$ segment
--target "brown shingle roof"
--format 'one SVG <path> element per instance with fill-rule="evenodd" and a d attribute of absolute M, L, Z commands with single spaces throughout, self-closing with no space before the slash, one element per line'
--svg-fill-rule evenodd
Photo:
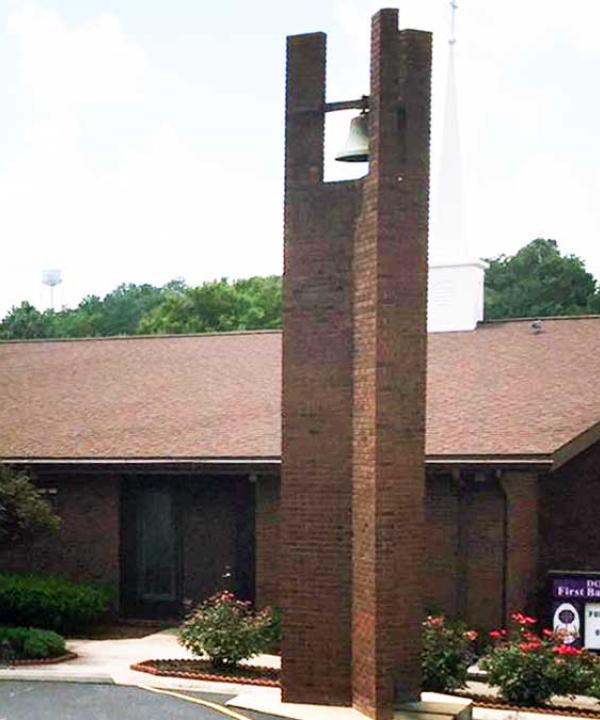
<path fill-rule="evenodd" d="M 276 332 L 195 336 L 143 337 L 80 340 L 0 343 L 0 458 L 277 458 L 280 453 L 281 336 Z M 547 456 L 600 421 L 600 317 L 544 320 L 542 333 L 532 334 L 529 320 L 482 324 L 473 332 L 442 333 L 429 335 L 427 455 L 433 458 L 488 456 Z"/>

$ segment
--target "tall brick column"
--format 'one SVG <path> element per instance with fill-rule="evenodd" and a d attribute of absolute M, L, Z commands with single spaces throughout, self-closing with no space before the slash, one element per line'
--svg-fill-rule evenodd
<path fill-rule="evenodd" d="M 370 111 L 370 170 L 363 187 L 363 205 L 355 243 L 354 365 L 353 632 L 353 696 L 355 706 L 367 714 L 387 717 L 395 702 L 418 698 L 420 690 L 420 625 L 423 617 L 425 380 L 426 350 L 427 225 L 428 197 L 430 73 L 431 49 L 429 34 L 412 31 L 399 32 L 396 10 L 383 10 L 374 17 L 372 25 Z"/>
<path fill-rule="evenodd" d="M 352 372 L 352 239 L 359 198 L 356 182 L 323 184 L 323 153 L 325 82 L 325 35 L 321 33 L 289 37 L 287 67 L 283 370 L 283 403 L 280 594 L 284 620 L 282 655 L 283 698 L 291 702 L 351 704 L 351 636 Z"/>
<path fill-rule="evenodd" d="M 288 39 L 286 120 L 285 261 L 284 281 L 281 595 L 284 628 L 282 681 L 284 701 L 353 705 L 371 717 L 390 718 L 396 701 L 419 697 L 419 640 L 422 606 L 423 530 L 428 168 L 429 156 L 430 35 L 413 31 L 399 32 L 397 10 L 382 10 L 373 18 L 369 124 L 371 161 L 368 175 L 361 181 L 323 183 L 323 142 L 325 90 L 325 35 L 297 35 Z"/>

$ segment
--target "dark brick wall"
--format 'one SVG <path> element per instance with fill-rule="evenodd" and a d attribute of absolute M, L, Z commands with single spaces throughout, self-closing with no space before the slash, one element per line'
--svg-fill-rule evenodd
<path fill-rule="evenodd" d="M 536 592 L 539 582 L 537 513 L 538 481 L 534 473 L 508 473 L 501 483 L 489 477 L 485 482 L 458 481 L 447 475 L 431 475 L 426 479 L 425 518 L 426 536 L 425 549 L 423 607 L 463 619 L 471 625 L 486 631 L 504 625 L 503 614 L 519 610 L 535 612 Z M 278 604 L 280 579 L 286 575 L 279 572 L 282 551 L 278 543 L 279 513 L 277 498 L 277 479 L 267 482 L 257 494 L 256 536 L 257 540 L 257 594 L 260 604 Z M 588 570 L 598 565 L 600 552 L 596 551 L 588 564 Z"/>
<path fill-rule="evenodd" d="M 232 577 L 236 570 L 235 511 L 233 480 L 227 478 L 199 479 L 195 482 L 185 482 L 181 488 L 182 534 L 183 595 L 186 600 L 191 600 L 196 604 L 219 590 L 224 589 L 225 583 L 223 576 L 228 567 L 232 575 L 231 584 L 236 579 Z"/>
<path fill-rule="evenodd" d="M 119 578 L 119 479 L 115 477 L 85 475 L 81 477 L 43 477 L 38 484 L 44 487 L 57 489 L 57 495 L 49 495 L 57 513 L 63 519 L 60 534 L 55 537 L 46 536 L 31 545 L 14 548 L 0 556 L 0 568 L 4 570 L 43 572 L 58 574 L 72 579 L 108 583 L 118 590 Z"/>
<path fill-rule="evenodd" d="M 447 475 L 427 477 L 426 488 L 425 517 L 426 537 L 426 558 L 424 578 L 424 607 L 429 610 L 441 611 L 453 617 L 458 613 L 459 545 L 459 523 L 460 501 L 458 485 Z"/>
<path fill-rule="evenodd" d="M 464 528 L 466 532 L 465 543 L 465 559 L 464 599 L 465 605 L 463 615 L 472 626 L 483 629 L 495 628 L 503 624 L 504 550 L 504 494 L 497 482 L 472 483 L 464 492 L 463 496 L 465 505 L 463 517 Z"/>
<path fill-rule="evenodd" d="M 502 485 L 505 492 L 507 505 L 506 574 L 506 586 L 505 609 L 507 620 L 514 611 L 536 613 L 536 595 L 539 573 L 539 503 L 540 483 L 537 473 L 531 472 L 509 473 L 503 474 Z"/>
<path fill-rule="evenodd" d="M 548 570 L 600 570 L 600 524 L 598 516 L 600 505 L 600 442 L 552 474 L 540 480 L 540 569 L 543 577 Z"/>
<path fill-rule="evenodd" d="M 255 545 L 256 551 L 255 574 L 256 603 L 260 608 L 267 605 L 280 606 L 279 583 L 280 532 L 279 523 L 279 501 L 280 481 L 279 477 L 259 477 L 256 486 L 256 510 Z"/>

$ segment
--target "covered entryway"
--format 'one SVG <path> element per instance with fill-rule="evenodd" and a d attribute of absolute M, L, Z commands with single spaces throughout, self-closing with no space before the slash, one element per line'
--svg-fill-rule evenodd
<path fill-rule="evenodd" d="M 126 617 L 154 619 L 178 617 L 187 609 L 219 590 L 230 589 L 244 599 L 254 599 L 254 485 L 245 477 L 201 477 L 180 476 L 148 477 L 123 478 L 121 502 L 121 611 Z"/>

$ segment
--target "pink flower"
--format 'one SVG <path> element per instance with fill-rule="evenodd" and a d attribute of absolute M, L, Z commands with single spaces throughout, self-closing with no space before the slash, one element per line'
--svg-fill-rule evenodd
<path fill-rule="evenodd" d="M 477 631 L 473 630 L 469 630 L 464 633 L 464 637 L 470 641 L 473 642 L 478 638 L 479 634 Z"/>
<path fill-rule="evenodd" d="M 511 615 L 511 619 L 517 623 L 521 625 L 533 625 L 537 623 L 537 619 L 529 616 L 527 616 L 522 613 L 518 612 Z"/>
<path fill-rule="evenodd" d="M 439 627 L 444 625 L 445 620 L 444 616 L 428 616 L 426 620 L 425 620 L 423 624 L 430 627 Z"/>

